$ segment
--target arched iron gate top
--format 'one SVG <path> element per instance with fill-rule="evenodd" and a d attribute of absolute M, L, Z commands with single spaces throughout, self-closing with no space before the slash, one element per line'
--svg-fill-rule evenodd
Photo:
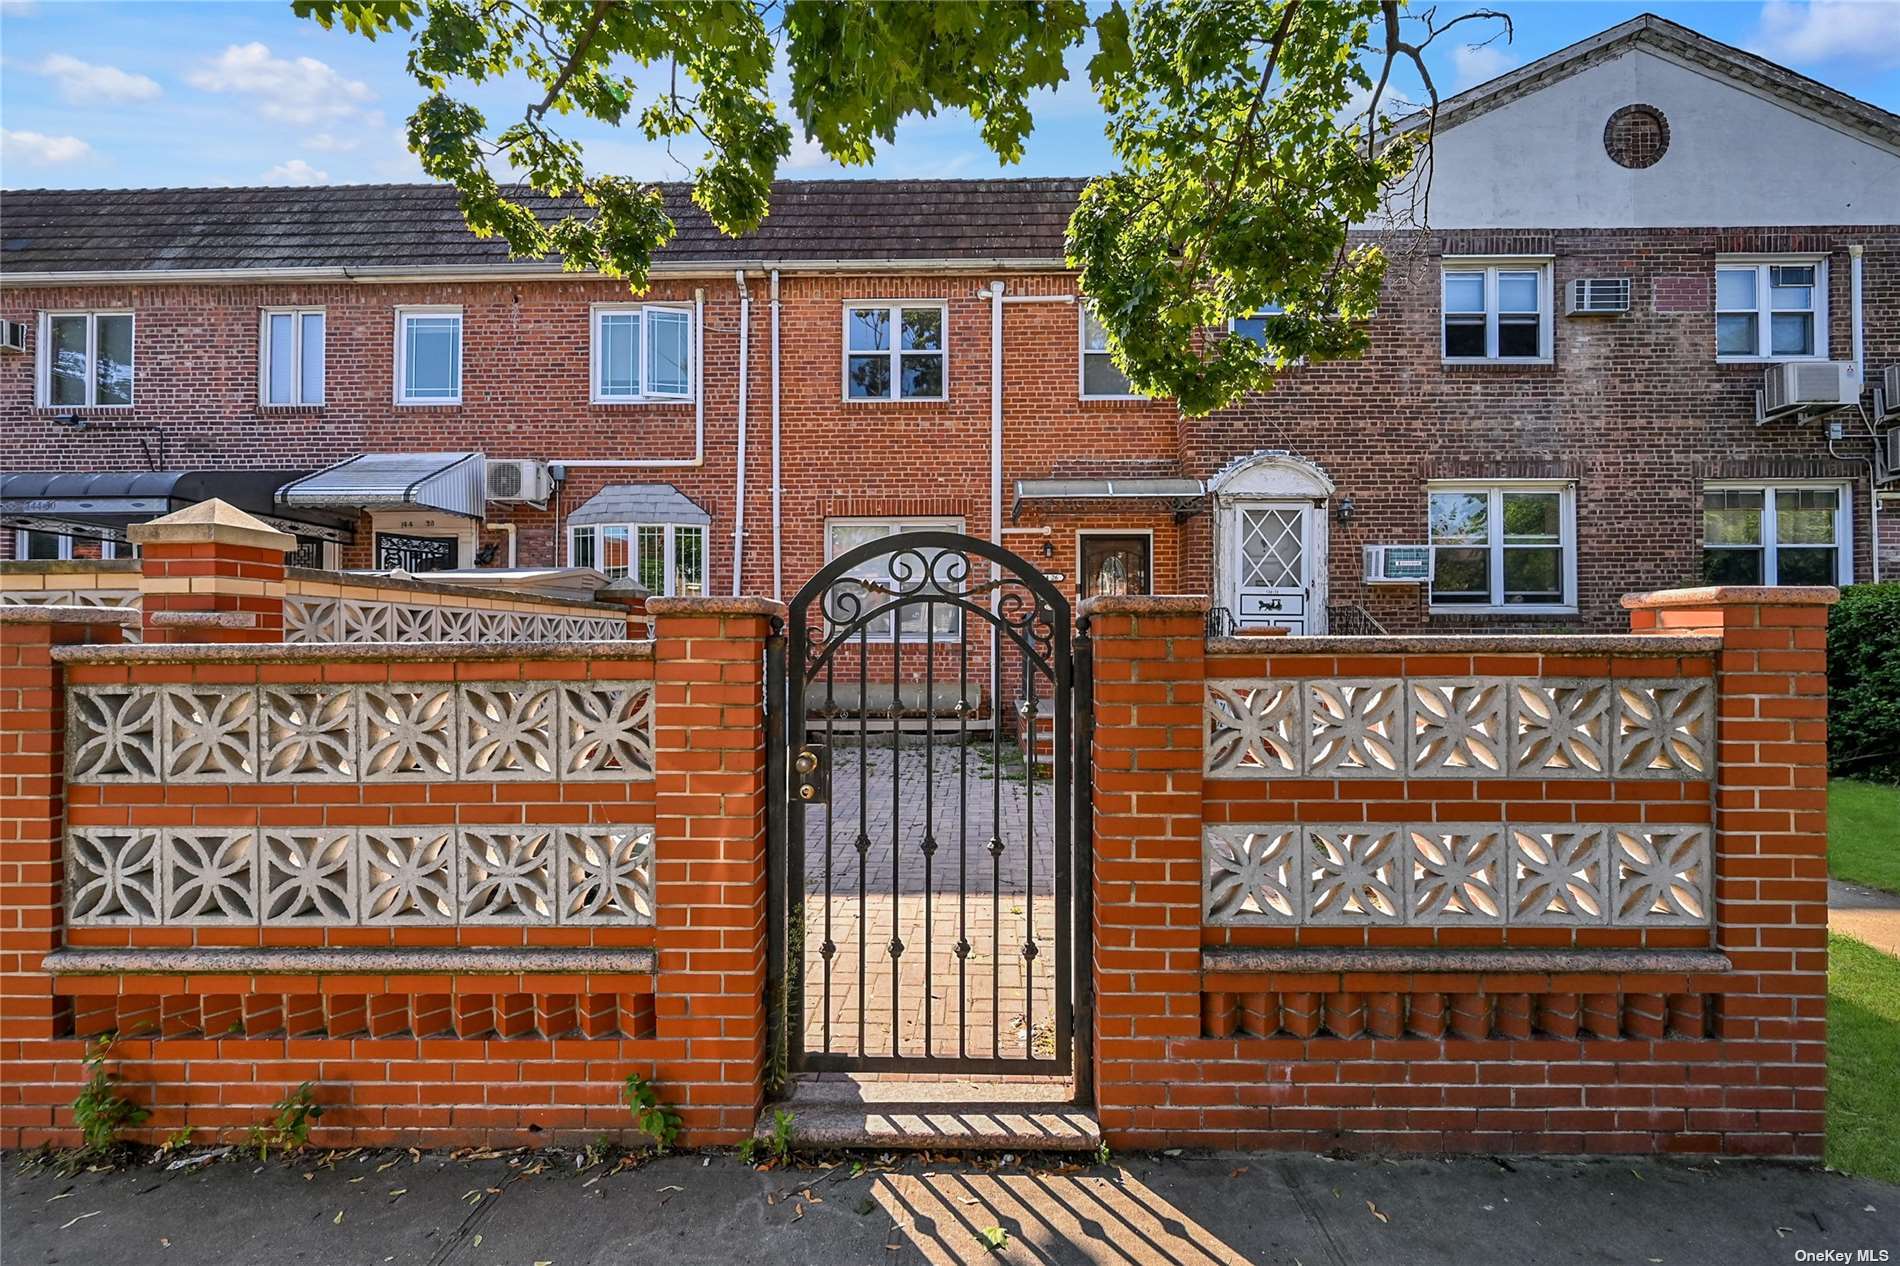
<path fill-rule="evenodd" d="M 774 700 L 786 720 L 777 737 L 782 899 L 773 903 L 784 988 L 778 1024 L 789 1071 L 1070 1072 L 1076 1061 L 1076 930 L 1087 884 L 1086 822 L 1077 822 L 1077 788 L 1086 784 L 1086 723 L 1077 724 L 1087 691 L 1086 640 L 1078 639 L 1067 595 L 1030 561 L 992 542 L 953 531 L 925 530 L 871 540 L 830 559 L 791 599 Z M 1021 972 L 1022 1013 L 1005 1041 L 1002 978 Z M 887 884 L 894 922 L 873 941 L 863 930 Z M 873 705 L 872 654 L 889 678 L 889 701 Z M 824 813 L 808 852 L 804 831 L 807 807 Z M 899 897 L 921 912 L 920 926 L 901 926 Z M 905 1018 L 921 1019 L 921 1048 L 906 1037 Z M 1026 776 L 1004 774 L 1020 744 Z M 957 612 L 955 630 L 939 625 L 937 610 Z M 890 998 L 866 1000 L 888 977 Z M 1022 699 L 1006 710 L 1003 693 L 1020 689 Z M 903 618 L 919 607 L 926 613 L 920 626 Z M 999 900 L 1006 870 L 1013 901 Z M 823 1005 L 807 1016 L 807 991 Z M 987 648 L 979 644 L 984 624 L 994 633 Z M 844 774 L 834 799 L 833 769 Z M 844 987 L 855 967 L 856 994 Z"/>

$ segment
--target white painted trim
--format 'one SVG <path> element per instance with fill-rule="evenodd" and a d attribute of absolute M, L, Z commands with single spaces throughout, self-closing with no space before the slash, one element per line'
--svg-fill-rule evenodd
<path fill-rule="evenodd" d="M 870 299 L 846 300 L 841 307 L 841 349 L 840 363 L 841 400 L 848 404 L 898 404 L 947 402 L 950 396 L 950 315 L 948 298 L 933 299 Z M 941 348 L 934 352 L 913 349 L 909 354 L 939 354 L 943 360 L 942 393 L 934 396 L 904 396 L 901 392 L 901 356 L 905 353 L 901 346 L 901 309 L 936 308 L 942 315 Z M 850 321 L 853 310 L 880 309 L 892 313 L 893 319 L 890 334 L 891 347 L 885 352 L 852 350 L 850 346 Z M 887 356 L 890 366 L 891 395 L 883 397 L 857 397 L 850 394 L 849 363 L 853 356 L 881 355 Z"/>
<path fill-rule="evenodd" d="M 1076 589 L 1078 600 L 1082 598 L 1082 584 L 1084 573 L 1082 555 L 1082 540 L 1086 537 L 1145 537 L 1148 543 L 1148 595 L 1155 592 L 1155 565 L 1154 528 L 1078 528 L 1075 532 L 1075 571 Z"/>
<path fill-rule="evenodd" d="M 1462 479 L 1444 478 L 1424 481 L 1427 499 L 1424 541 L 1433 552 L 1433 569 L 1436 573 L 1435 552 L 1438 547 L 1432 540 L 1430 522 L 1430 497 L 1433 492 L 1482 491 L 1488 492 L 1486 549 L 1490 593 L 1495 597 L 1504 593 L 1501 494 L 1514 491 L 1559 492 L 1559 543 L 1564 601 L 1552 604 L 1511 604 L 1507 603 L 1437 604 L 1431 601 L 1431 582 L 1426 582 L 1427 615 L 1573 615 L 1578 613 L 1578 559 L 1577 484 L 1575 480 L 1499 479 Z M 1476 548 L 1468 545 L 1446 548 Z"/>
<path fill-rule="evenodd" d="M 394 309 L 394 341 L 395 349 L 393 383 L 394 404 L 404 407 L 454 407 L 462 405 L 464 381 L 464 355 L 466 339 L 466 325 L 462 307 L 458 305 L 402 305 Z M 405 398 L 404 392 L 406 372 L 405 331 L 408 318 L 415 316 L 444 316 L 451 315 L 457 318 L 456 359 L 456 373 L 457 391 L 454 397 Z"/>
<path fill-rule="evenodd" d="M 90 409 L 131 410 L 137 403 L 138 356 L 137 345 L 137 314 L 132 308 L 106 307 L 91 309 L 52 309 L 40 311 L 35 351 L 36 365 L 36 408 L 47 410 Z M 86 384 L 87 402 L 80 404 L 55 403 L 51 401 L 50 326 L 54 317 L 87 317 Z M 123 405 L 96 403 L 97 321 L 100 316 L 121 316 L 130 318 L 132 341 L 132 372 L 131 399 Z"/>
<path fill-rule="evenodd" d="M 57 542 L 57 561 L 71 560 L 73 553 L 74 537 L 68 533 L 58 533 L 37 529 L 15 528 L 14 557 L 16 561 L 29 561 L 28 544 L 29 537 L 35 534 L 53 536 Z"/>
<path fill-rule="evenodd" d="M 698 333 L 692 320 L 693 306 L 689 301 L 667 302 L 596 302 L 589 305 L 589 400 L 593 405 L 630 405 L 675 404 L 691 402 L 697 390 L 697 351 Z M 689 340 L 694 344 L 688 351 L 688 385 L 685 391 L 677 393 L 658 393 L 650 390 L 651 368 L 645 314 L 649 310 L 681 313 L 688 318 Z M 605 315 L 622 313 L 641 316 L 638 355 L 640 361 L 641 393 L 632 396 L 603 395 L 600 390 L 601 350 L 601 318 Z"/>
<path fill-rule="evenodd" d="M 1553 257 L 1548 255 L 1519 256 L 1441 256 L 1438 322 L 1441 339 L 1441 361 L 1447 365 L 1549 365 L 1554 363 L 1554 316 Z M 1499 329 L 1498 276 L 1499 272 L 1536 272 L 1539 277 L 1539 343 L 1542 353 L 1535 357 L 1505 357 L 1497 354 Z M 1445 276 L 1450 273 L 1482 273 L 1486 356 L 1452 356 L 1446 350 Z"/>
<path fill-rule="evenodd" d="M 1227 609 L 1237 627 L 1241 622 L 1239 553 L 1241 546 L 1240 520 L 1244 512 L 1276 508 L 1298 507 L 1303 510 L 1302 539 L 1305 555 L 1304 633 L 1319 635 L 1329 632 L 1330 576 L 1330 497 L 1275 496 L 1242 495 L 1218 500 L 1214 511 L 1212 571 L 1217 604 Z M 1263 454 L 1310 467 L 1313 463 L 1281 454 Z"/>
<path fill-rule="evenodd" d="M 1844 587 L 1854 582 L 1854 554 L 1853 531 L 1854 482 L 1847 480 L 1742 479 L 1706 480 L 1700 491 L 1742 491 L 1823 490 L 1836 492 L 1835 526 L 1836 584 Z M 1781 544 L 1775 540 L 1775 497 L 1764 495 L 1762 526 L 1763 586 L 1778 585 L 1778 555 Z M 1697 552 L 1706 552 L 1707 545 L 1699 539 Z"/>
<path fill-rule="evenodd" d="M 302 358 L 303 354 L 302 321 L 307 315 L 323 316 L 325 357 L 323 389 L 327 398 L 328 358 L 328 329 L 327 312 L 324 307 L 269 306 L 260 309 L 259 319 L 258 366 L 258 397 L 260 408 L 279 409 L 323 407 L 325 398 L 309 401 L 302 400 Z M 270 357 L 270 323 L 273 316 L 291 316 L 293 329 L 291 377 L 298 399 L 287 402 L 274 402 L 269 399 Z"/>
<path fill-rule="evenodd" d="M 1766 364 L 1828 360 L 1829 276 L 1829 256 L 1801 253 L 1782 255 L 1717 255 L 1715 267 L 1716 271 L 1752 268 L 1756 271 L 1756 287 L 1757 353 L 1753 355 L 1735 355 L 1716 352 L 1715 359 L 1718 364 Z M 1815 351 L 1805 354 L 1774 354 L 1768 350 L 1772 345 L 1772 302 L 1768 269 L 1774 266 L 1812 266 L 1816 269 L 1813 314 Z M 1712 319 L 1726 312 L 1740 314 L 1742 310 L 1720 308 L 1719 278 L 1712 275 L 1713 287 Z"/>

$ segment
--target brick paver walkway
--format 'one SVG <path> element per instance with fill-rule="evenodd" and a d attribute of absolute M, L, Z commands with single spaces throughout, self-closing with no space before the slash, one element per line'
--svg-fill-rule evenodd
<path fill-rule="evenodd" d="M 893 753 L 890 735 L 874 735 L 862 760 L 854 741 L 841 738 L 833 754 L 832 805 L 806 809 L 805 1049 L 828 1049 L 838 1053 L 858 1053 L 860 1031 L 869 1054 L 1009 1056 L 1052 1055 L 1055 955 L 1053 786 L 1046 777 L 1031 783 L 1007 743 L 998 762 L 988 741 L 964 747 L 907 736 Z M 831 825 L 829 922 L 825 893 L 828 821 Z M 835 948 L 829 967 L 829 1003 L 822 947 L 828 938 Z M 866 838 L 861 891 L 857 839 Z M 1038 953 L 1026 959 L 1022 951 L 1032 936 Z M 956 951 L 960 938 L 970 946 L 961 964 Z M 889 951 L 894 933 L 903 948 L 895 959 Z"/>

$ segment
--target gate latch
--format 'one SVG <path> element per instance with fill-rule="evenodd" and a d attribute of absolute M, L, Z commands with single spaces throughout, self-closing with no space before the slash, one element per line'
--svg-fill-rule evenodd
<path fill-rule="evenodd" d="M 792 761 L 792 794 L 800 803 L 815 804 L 829 804 L 830 766 L 826 745 L 820 744 L 805 744 L 798 749 Z"/>

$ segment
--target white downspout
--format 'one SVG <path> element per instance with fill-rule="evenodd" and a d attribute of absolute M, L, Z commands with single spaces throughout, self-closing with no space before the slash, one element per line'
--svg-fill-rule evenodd
<path fill-rule="evenodd" d="M 779 270 L 773 269 L 770 274 L 771 314 L 770 350 L 771 368 L 771 493 L 772 517 L 773 595 L 775 600 L 783 600 L 782 548 L 782 492 L 781 469 L 780 380 L 780 319 Z"/>
<path fill-rule="evenodd" d="M 990 284 L 992 353 L 990 382 L 991 400 L 991 542 L 1000 548 L 1003 542 L 1004 441 L 1003 436 L 1004 403 L 1003 398 L 1004 366 L 1003 347 L 1005 282 L 994 279 Z M 1000 565 L 991 563 L 990 580 L 1000 580 Z M 998 595 L 992 590 L 992 601 Z"/>
<path fill-rule="evenodd" d="M 1854 244 L 1848 247 L 1850 258 L 1850 277 L 1852 350 L 1857 382 L 1863 395 L 1867 387 L 1864 356 L 1863 289 L 1864 245 Z M 1881 583 L 1880 504 L 1877 482 L 1878 453 L 1868 461 L 1869 481 L 1869 519 L 1871 582 Z M 1880 443 L 1880 435 L 1869 425 L 1870 437 L 1877 450 Z"/>
<path fill-rule="evenodd" d="M 741 269 L 736 271 L 735 278 L 740 294 L 739 366 L 737 396 L 736 484 L 732 553 L 732 596 L 737 597 L 742 593 L 742 572 L 746 506 L 746 469 L 748 420 L 750 298 L 745 272 Z"/>
<path fill-rule="evenodd" d="M 562 464 L 570 468 L 696 468 L 705 465 L 705 424 L 703 373 L 704 288 L 695 288 L 694 295 L 693 341 L 695 429 L 694 455 L 690 458 L 587 460 L 564 460 Z"/>
<path fill-rule="evenodd" d="M 485 525 L 491 530 L 507 533 L 507 559 L 506 566 L 511 569 L 517 567 L 517 544 L 516 525 L 511 522 L 501 522 Z M 559 554 L 559 543 L 557 539 L 556 548 L 556 556 L 558 562 Z"/>

